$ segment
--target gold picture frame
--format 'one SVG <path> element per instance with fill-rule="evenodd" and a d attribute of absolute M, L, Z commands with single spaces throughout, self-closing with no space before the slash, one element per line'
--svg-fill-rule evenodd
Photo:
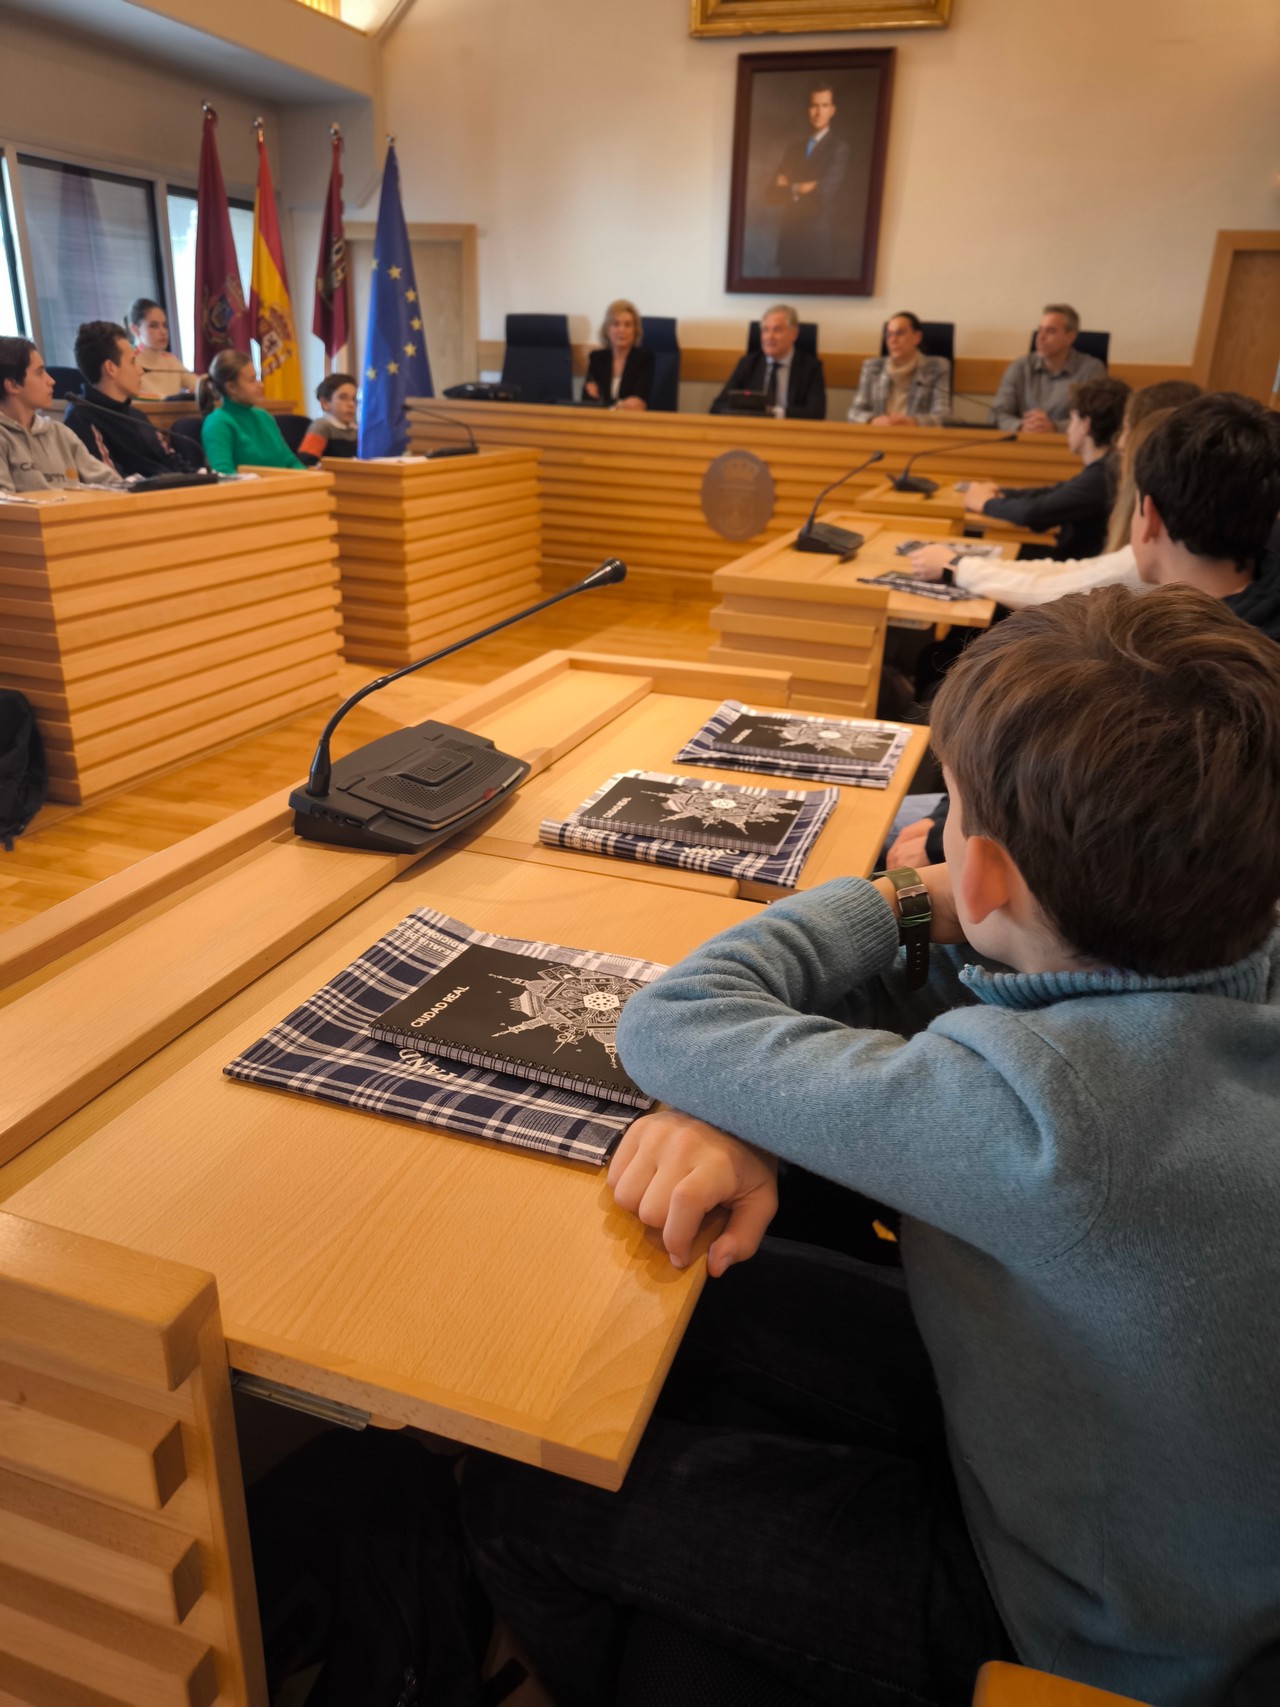
<path fill-rule="evenodd" d="M 953 0 L 690 0 L 690 34 L 695 37 L 712 37 L 786 33 L 923 28 L 944 28 L 948 25 Z"/>

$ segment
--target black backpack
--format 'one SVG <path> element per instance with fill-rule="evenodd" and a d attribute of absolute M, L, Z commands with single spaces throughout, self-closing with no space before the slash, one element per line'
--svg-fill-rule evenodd
<path fill-rule="evenodd" d="M 0 689 L 0 839 L 6 851 L 12 851 L 14 838 L 22 832 L 44 802 L 47 781 L 47 770 L 42 743 L 32 707 L 24 695 L 16 690 Z"/>
<path fill-rule="evenodd" d="M 452 1463 L 403 1434 L 372 1428 L 358 1434 L 339 1428 L 309 1441 L 248 1490 L 247 1501 L 270 1699 L 316 1707 L 488 1707 L 503 1700 L 526 1676 L 513 1661 L 484 1685 L 479 1673 L 492 1629 L 492 1611 L 469 1566 L 463 1542 Z"/>

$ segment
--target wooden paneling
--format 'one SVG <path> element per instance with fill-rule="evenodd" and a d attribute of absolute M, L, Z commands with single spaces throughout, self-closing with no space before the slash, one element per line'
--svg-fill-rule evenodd
<path fill-rule="evenodd" d="M 1280 230 L 1248 231 L 1223 230 L 1217 233 L 1191 372 L 1198 383 L 1211 390 L 1234 390 L 1273 404 L 1280 389 Z"/>
<path fill-rule="evenodd" d="M 0 1631 L 0 1688 L 5 1700 L 135 1707 L 265 1707 L 266 1693 L 225 1349 L 215 1289 L 209 1275 L 0 1213 Z"/>
<path fill-rule="evenodd" d="M 723 563 L 801 525 L 818 492 L 879 449 L 885 460 L 850 479 L 840 492 L 846 507 L 856 507 L 858 494 L 883 482 L 885 465 L 897 471 L 906 457 L 920 451 L 957 452 L 969 439 L 940 429 L 882 429 L 844 423 L 588 411 L 532 405 L 450 402 L 444 412 L 467 421 L 483 446 L 518 445 L 541 450 L 542 556 L 547 582 L 553 586 L 576 578 L 606 556 L 619 555 L 644 582 L 706 594 L 712 573 Z M 770 523 L 750 540 L 728 541 L 709 526 L 700 509 L 702 481 L 710 462 L 732 448 L 751 451 L 769 467 L 777 502 Z M 1047 483 L 1070 476 L 1078 468 L 1060 435 L 1024 435 L 1016 442 L 982 444 L 962 451 L 964 470 L 1011 485 Z M 456 430 L 431 425 L 432 404 L 427 400 L 414 418 L 412 445 L 417 451 L 456 436 Z"/>
<path fill-rule="evenodd" d="M 337 512 L 344 652 L 347 658 L 382 665 L 404 665 L 538 599 L 541 537 L 537 452 L 532 450 L 484 451 L 480 456 L 422 462 L 332 460 Z"/>
<path fill-rule="evenodd" d="M 79 803 L 324 702 L 336 688 L 338 662 L 337 577 L 331 480 L 324 474 L 277 474 L 222 486 L 135 494 L 66 491 L 0 507 L 0 682 L 26 693 L 36 708 L 55 801 Z"/>

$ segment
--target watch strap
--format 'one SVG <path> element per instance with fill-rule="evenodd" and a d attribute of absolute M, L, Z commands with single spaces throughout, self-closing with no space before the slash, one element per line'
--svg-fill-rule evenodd
<path fill-rule="evenodd" d="M 900 942 L 906 951 L 906 987 L 911 990 L 919 988 L 927 981 L 932 913 L 928 890 L 915 869 L 903 867 L 887 871 L 883 874 L 893 885 L 898 900 Z"/>

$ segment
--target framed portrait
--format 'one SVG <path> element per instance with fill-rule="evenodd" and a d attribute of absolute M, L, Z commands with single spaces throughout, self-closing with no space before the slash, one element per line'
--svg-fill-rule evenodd
<path fill-rule="evenodd" d="M 787 295 L 869 295 L 873 293 L 895 55 L 894 48 L 739 55 L 738 64 L 726 290 Z"/>

